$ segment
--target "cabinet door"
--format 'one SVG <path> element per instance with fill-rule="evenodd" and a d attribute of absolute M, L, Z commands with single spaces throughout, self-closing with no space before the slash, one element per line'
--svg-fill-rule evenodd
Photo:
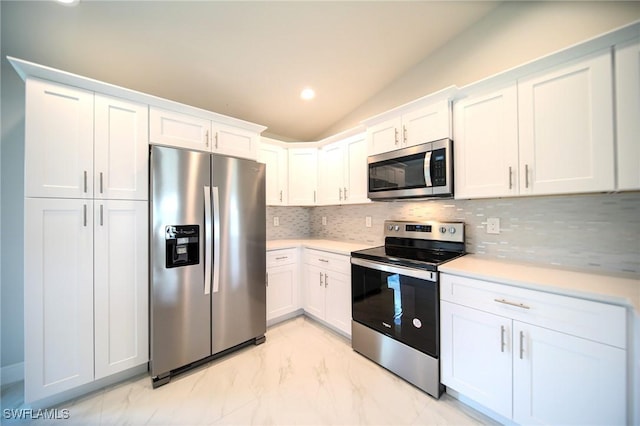
<path fill-rule="evenodd" d="M 514 321 L 513 331 L 514 365 L 513 371 L 514 395 L 514 421 L 521 424 L 596 424 L 603 425 L 626 424 L 626 354 L 624 350 L 595 342 L 523 323 Z"/>
<path fill-rule="evenodd" d="M 93 198 L 93 112 L 94 96 L 92 92 L 33 79 L 27 79 L 26 86 L 25 145 L 25 197 L 36 197 Z"/>
<path fill-rule="evenodd" d="M 615 55 L 616 85 L 617 148 L 618 182 L 618 190 L 635 190 L 640 189 L 640 136 L 640 96 L 640 38 L 616 47 Z"/>
<path fill-rule="evenodd" d="M 314 316 L 320 319 L 325 319 L 325 271 L 322 269 L 312 265 L 304 264 L 304 284 L 305 288 L 304 295 L 304 310 Z"/>
<path fill-rule="evenodd" d="M 287 189 L 287 150 L 284 148 L 264 143 L 260 143 L 258 154 L 258 160 L 266 165 L 266 201 L 267 205 L 286 205 L 288 196 Z"/>
<path fill-rule="evenodd" d="M 517 106 L 517 89 L 515 84 L 508 87 L 486 94 L 469 97 L 454 104 L 454 117 L 455 194 L 456 198 L 475 198 L 518 195 L 518 129 Z"/>
<path fill-rule="evenodd" d="M 402 115 L 402 134 L 403 146 L 412 146 L 436 140 L 450 137 L 450 112 L 448 100 L 444 100 Z"/>
<path fill-rule="evenodd" d="M 368 155 L 373 155 L 401 148 L 403 142 L 401 132 L 402 121 L 400 116 L 397 117 L 367 128 Z"/>
<path fill-rule="evenodd" d="M 297 291 L 298 283 L 297 264 L 291 264 L 280 266 L 267 268 L 268 277 L 267 284 L 267 321 L 295 311 L 298 307 L 297 300 Z"/>
<path fill-rule="evenodd" d="M 315 205 L 317 201 L 317 164 L 318 150 L 315 148 L 297 148 L 288 150 L 289 185 L 289 205 Z"/>
<path fill-rule="evenodd" d="M 95 94 L 95 159 L 94 166 L 95 198 L 108 199 L 117 199 L 148 200 L 148 106 Z"/>
<path fill-rule="evenodd" d="M 257 133 L 242 129 L 217 123 L 213 123 L 213 141 L 212 152 L 236 157 L 252 159 L 257 159 L 259 135 Z"/>
<path fill-rule="evenodd" d="M 611 52 L 607 51 L 574 64 L 518 81 L 520 168 L 520 194 L 555 194 L 614 190 L 613 102 Z"/>
<path fill-rule="evenodd" d="M 351 204 L 360 203 L 366 203 L 370 201 L 367 196 L 368 187 L 367 172 L 367 158 L 366 139 L 364 134 L 355 138 L 347 140 L 344 145 L 345 157 L 345 175 L 344 179 L 345 189 L 343 193 L 344 202 Z"/>
<path fill-rule="evenodd" d="M 512 364 L 511 323 L 510 319 L 441 300 L 441 361 L 442 383 L 501 415 L 508 418 L 512 417 Z"/>
<path fill-rule="evenodd" d="M 94 376 L 93 313 L 93 206 L 90 200 L 27 198 L 25 202 L 25 233 L 24 307 L 25 329 L 25 403 L 30 403 L 92 381 Z"/>
<path fill-rule="evenodd" d="M 319 204 L 338 205 L 344 202 L 344 160 L 343 145 L 339 142 L 325 146 L 319 151 L 318 172 L 318 200 Z"/>
<path fill-rule="evenodd" d="M 209 120 L 180 113 L 161 109 L 154 107 L 150 107 L 149 114 L 149 136 L 150 143 L 204 151 L 211 151 L 212 143 L 211 122 Z"/>
<path fill-rule="evenodd" d="M 325 284 L 325 319 L 328 323 L 350 336 L 351 334 L 351 301 L 351 279 L 349 275 L 344 274 L 333 271 L 327 271 L 324 276 Z"/>
<path fill-rule="evenodd" d="M 95 296 L 95 377 L 97 379 L 149 362 L 148 312 L 148 203 L 144 201 L 105 200 L 95 202 L 94 236 Z"/>

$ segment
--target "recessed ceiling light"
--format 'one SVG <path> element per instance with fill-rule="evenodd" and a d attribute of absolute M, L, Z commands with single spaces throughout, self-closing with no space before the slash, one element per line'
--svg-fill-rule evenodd
<path fill-rule="evenodd" d="M 300 94 L 301 99 L 306 100 L 310 100 L 314 98 L 315 96 L 315 92 L 312 88 L 308 87 L 302 90 Z"/>
<path fill-rule="evenodd" d="M 65 5 L 74 5 L 78 4 L 80 0 L 55 0 L 58 2 Z"/>

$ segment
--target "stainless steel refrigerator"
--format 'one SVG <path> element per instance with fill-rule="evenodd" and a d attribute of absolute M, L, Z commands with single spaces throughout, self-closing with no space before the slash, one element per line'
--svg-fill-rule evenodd
<path fill-rule="evenodd" d="M 150 366 L 153 388 L 167 383 L 173 375 L 208 360 L 213 356 L 247 344 L 263 342 L 266 329 L 266 247 L 265 166 L 254 161 L 167 147 L 152 146 L 150 157 L 151 206 L 150 210 L 151 242 L 150 253 L 151 359 Z"/>

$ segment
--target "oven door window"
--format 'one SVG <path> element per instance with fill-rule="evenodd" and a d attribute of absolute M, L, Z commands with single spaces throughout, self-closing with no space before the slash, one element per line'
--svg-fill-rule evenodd
<path fill-rule="evenodd" d="M 352 310 L 353 320 L 365 325 L 425 353 L 437 358 L 439 357 L 438 290 L 437 283 L 406 276 L 371 269 L 356 265 L 352 265 Z"/>

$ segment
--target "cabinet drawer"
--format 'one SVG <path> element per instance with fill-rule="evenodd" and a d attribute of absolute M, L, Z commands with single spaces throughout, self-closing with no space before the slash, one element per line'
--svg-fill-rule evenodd
<path fill-rule="evenodd" d="M 440 298 L 444 300 L 542 327 L 622 348 L 626 348 L 626 311 L 624 307 L 523 288 L 487 281 L 446 274 L 441 274 Z"/>
<path fill-rule="evenodd" d="M 331 253 L 319 250 L 309 249 L 304 249 L 304 263 L 307 264 L 316 266 L 321 268 L 338 272 L 345 274 L 350 275 L 350 257 L 348 256 Z"/>
<path fill-rule="evenodd" d="M 267 268 L 283 265 L 293 264 L 297 262 L 298 257 L 297 248 L 291 248 L 289 249 L 283 249 L 268 251 L 266 260 Z"/>

